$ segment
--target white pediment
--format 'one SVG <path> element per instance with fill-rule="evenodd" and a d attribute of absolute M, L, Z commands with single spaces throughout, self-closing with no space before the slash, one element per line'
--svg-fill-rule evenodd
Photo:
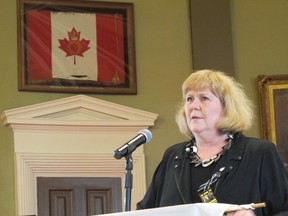
<path fill-rule="evenodd" d="M 3 111 L 1 115 L 4 125 L 13 129 L 13 136 L 15 159 L 15 188 L 17 200 L 16 205 L 17 215 L 37 215 L 37 177 L 120 177 L 123 185 L 125 177 L 125 160 L 116 160 L 113 156 L 113 152 L 137 134 L 140 129 L 149 128 L 154 125 L 154 121 L 158 118 L 156 114 L 87 96 L 83 95 L 78 95 L 61 99 Z M 132 202 L 131 206 L 136 206 L 136 203 L 143 197 L 146 190 L 145 163 L 145 158 L 143 144 L 134 151 L 134 187 L 138 189 L 132 191 Z M 124 201 L 124 186 L 122 193 Z"/>
<path fill-rule="evenodd" d="M 22 125 L 44 125 L 46 126 L 51 125 L 80 126 L 78 125 L 91 126 L 135 126 L 146 127 L 153 126 L 154 122 L 157 118 L 157 114 L 152 113 L 145 111 L 114 103 L 109 102 L 85 95 L 77 95 L 75 96 L 69 97 L 62 99 L 32 105 L 4 111 L 1 116 L 2 119 L 5 125 L 10 127 Z"/>

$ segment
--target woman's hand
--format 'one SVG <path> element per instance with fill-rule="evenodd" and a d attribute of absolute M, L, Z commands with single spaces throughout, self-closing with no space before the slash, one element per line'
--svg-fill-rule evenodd
<path fill-rule="evenodd" d="M 256 216 L 253 210 L 238 210 L 240 211 L 230 212 L 225 215 L 230 216 Z"/>

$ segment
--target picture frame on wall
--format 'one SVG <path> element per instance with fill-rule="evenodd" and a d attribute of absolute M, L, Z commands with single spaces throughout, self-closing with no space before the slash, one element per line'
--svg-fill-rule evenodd
<path fill-rule="evenodd" d="M 258 82 L 260 101 L 260 108 L 261 128 L 262 138 L 269 140 L 277 145 L 277 148 L 284 163 L 288 168 L 288 123 L 287 125 L 288 119 L 288 75 L 258 75 Z"/>
<path fill-rule="evenodd" d="M 133 3 L 122 3 L 108 2 L 86 1 L 50 0 L 46 1 L 30 0 L 18 0 L 17 18 L 18 24 L 18 91 L 82 93 L 109 94 L 137 94 L 135 51 L 134 20 L 134 7 Z"/>

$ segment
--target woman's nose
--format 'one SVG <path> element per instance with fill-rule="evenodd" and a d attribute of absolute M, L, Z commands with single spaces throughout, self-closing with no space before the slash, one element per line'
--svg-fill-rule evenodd
<path fill-rule="evenodd" d="M 200 110 L 200 104 L 199 100 L 196 99 L 195 98 L 191 104 L 191 108 L 194 110 Z"/>

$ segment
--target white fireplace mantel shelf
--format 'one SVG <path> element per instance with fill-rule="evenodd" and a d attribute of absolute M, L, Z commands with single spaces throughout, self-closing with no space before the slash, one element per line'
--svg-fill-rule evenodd
<path fill-rule="evenodd" d="M 4 111 L 1 114 L 1 118 L 5 126 L 12 128 L 14 139 L 15 160 L 16 203 L 17 215 L 37 215 L 37 192 L 36 177 L 120 177 L 124 186 L 125 164 L 123 160 L 116 160 L 113 156 L 114 150 L 135 136 L 139 130 L 153 126 L 156 120 L 158 115 L 153 113 L 105 101 L 92 97 L 84 95 L 77 95 L 71 97 Z M 143 146 L 141 146 L 133 153 L 134 173 L 133 184 L 136 189 L 132 191 L 131 207 L 135 206 L 137 201 L 142 198 L 146 190 L 145 171 L 145 159 Z M 75 161 L 79 163 L 75 167 Z M 64 169 L 69 166 L 69 170 Z"/>

